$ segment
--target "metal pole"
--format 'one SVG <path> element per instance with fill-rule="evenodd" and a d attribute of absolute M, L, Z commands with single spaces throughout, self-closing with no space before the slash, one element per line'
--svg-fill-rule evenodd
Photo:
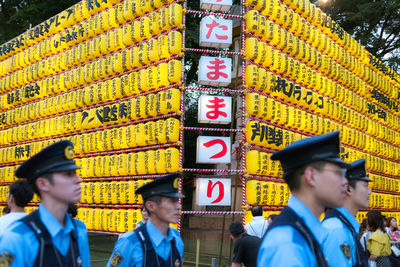
<path fill-rule="evenodd" d="M 200 239 L 197 239 L 196 242 L 196 265 L 194 266 L 199 267 L 199 261 L 200 245 Z"/>
<path fill-rule="evenodd" d="M 221 264 L 222 260 L 222 256 L 223 242 L 224 235 L 225 229 L 225 222 L 226 216 L 224 213 L 223 218 L 223 222 L 221 234 L 220 246 L 219 259 L 219 266 L 223 266 Z"/>

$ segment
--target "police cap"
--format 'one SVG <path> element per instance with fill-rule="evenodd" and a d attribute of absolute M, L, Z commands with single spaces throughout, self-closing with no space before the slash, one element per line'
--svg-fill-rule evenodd
<path fill-rule="evenodd" d="M 347 177 L 348 181 L 355 180 L 360 180 L 368 182 L 371 182 L 372 180 L 368 178 L 365 167 L 365 159 L 359 159 L 349 164 L 350 167 L 348 168 L 346 174 L 346 179 Z"/>
<path fill-rule="evenodd" d="M 42 175 L 48 173 L 63 171 L 75 170 L 80 168 L 75 163 L 74 159 L 73 143 L 67 140 L 63 140 L 52 144 L 43 149 L 38 153 L 33 156 L 26 161 L 16 170 L 15 175 L 19 178 L 24 178 L 32 182 L 37 178 Z"/>
<path fill-rule="evenodd" d="M 293 171 L 305 165 L 319 161 L 327 161 L 338 165 L 344 168 L 348 168 L 349 165 L 339 158 L 339 149 L 340 145 L 339 136 L 339 130 L 331 133 L 302 139 L 294 142 L 283 149 L 272 154 L 271 159 L 280 161 L 284 173 L 283 175 L 285 178 Z"/>
<path fill-rule="evenodd" d="M 178 180 L 183 176 L 179 173 L 172 173 L 163 176 L 143 185 L 135 191 L 135 194 L 141 194 L 144 201 L 153 196 L 163 196 L 177 198 L 182 198 L 185 196 L 178 192 Z"/>

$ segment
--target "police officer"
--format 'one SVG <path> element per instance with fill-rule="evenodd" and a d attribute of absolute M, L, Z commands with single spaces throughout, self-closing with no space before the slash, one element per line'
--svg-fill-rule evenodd
<path fill-rule="evenodd" d="M 344 194 L 346 181 L 345 174 L 348 165 L 339 158 L 339 131 L 332 133 L 300 140 L 293 143 L 282 150 L 276 152 L 271 156 L 271 160 L 279 160 L 283 170 L 283 176 L 292 194 L 287 206 L 282 211 L 272 222 L 262 242 L 258 255 L 257 266 L 314 266 L 323 267 L 328 266 L 322 250 L 322 243 L 325 237 L 325 231 L 318 219 L 327 207 L 335 208 L 343 205 Z"/>
<path fill-rule="evenodd" d="M 133 231 L 128 232 L 122 235 L 116 243 L 109 261 L 107 265 L 113 267 L 119 266 L 156 267 L 177 267 L 181 266 L 184 245 L 178 232 L 175 228 L 168 227 L 170 223 L 177 224 L 179 219 L 181 206 L 178 200 L 184 196 L 178 192 L 178 181 L 182 174 L 176 173 L 168 174 L 142 186 L 135 191 L 136 194 L 141 194 L 144 201 L 144 205 L 149 215 L 149 220 L 143 225 Z"/>
<path fill-rule="evenodd" d="M 324 249 L 328 262 L 332 266 L 349 266 L 368 267 L 368 260 L 358 238 L 358 232 L 360 225 L 355 218 L 357 213 L 360 209 L 364 209 L 368 208 L 371 191 L 367 183 L 372 181 L 367 176 L 365 168 L 365 160 L 361 159 L 351 163 L 346 175 L 348 182 L 346 196 L 343 207 L 336 209 L 331 209 L 327 211 L 323 225 L 327 231 L 328 235 L 324 243 Z"/>
<path fill-rule="evenodd" d="M 38 210 L 14 223 L 3 237 L 0 244 L 0 261 L 7 266 L 62 266 L 67 267 L 90 266 L 89 249 L 86 227 L 83 222 L 71 218 L 67 213 L 68 204 L 79 202 L 81 197 L 81 178 L 75 173 L 78 168 L 73 159 L 73 144 L 69 141 L 59 141 L 45 148 L 22 164 L 16 171 L 15 175 L 20 178 L 27 179 L 35 193 L 39 194 L 41 201 Z"/>

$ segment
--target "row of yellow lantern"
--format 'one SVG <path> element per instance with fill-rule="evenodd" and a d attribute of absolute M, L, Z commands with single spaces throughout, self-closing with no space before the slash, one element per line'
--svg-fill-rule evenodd
<path fill-rule="evenodd" d="M 1 125 L 18 125 L 25 122 L 80 109 L 84 107 L 91 106 L 124 97 L 128 94 L 136 93 L 140 93 L 130 86 L 130 83 L 124 79 L 121 80 L 117 79 L 109 80 L 104 83 L 100 83 L 67 93 L 48 98 L 1 113 L 0 116 L 2 118 Z M 74 120 L 73 124 L 73 128 L 78 130 L 92 128 L 106 124 L 106 125 L 147 118 L 179 112 L 180 108 L 180 90 L 172 88 L 153 94 L 149 94 L 132 98 L 126 101 L 85 110 L 81 112 L 70 113 L 62 115 L 58 118 L 64 117 L 67 121 L 69 116 Z M 94 126 L 86 125 L 84 120 L 78 120 L 86 117 L 92 114 L 96 114 L 99 119 L 104 122 Z M 114 116 L 111 120 L 107 119 L 104 121 L 104 110 L 107 116 Z M 17 126 L 14 128 L 32 128 L 28 125 L 22 126 Z M 43 120 L 32 123 L 42 124 Z M 7 131 L 13 131 L 12 128 Z"/>
<path fill-rule="evenodd" d="M 88 230 L 106 231 L 113 232 L 119 232 L 123 233 L 125 232 L 134 230 L 136 225 L 141 219 L 141 214 L 140 209 L 116 209 L 82 208 L 82 207 L 78 209 L 78 213 L 76 218 L 84 222 Z"/>
<path fill-rule="evenodd" d="M 369 208 L 374 208 L 393 209 L 399 209 L 400 207 L 400 196 L 398 195 L 394 195 L 378 193 L 372 193 L 370 196 Z"/>
<path fill-rule="evenodd" d="M 346 126 L 316 114 L 276 101 L 272 98 L 267 97 L 256 93 L 251 93 L 246 95 L 246 108 L 247 114 L 261 119 L 265 121 L 273 123 L 307 133 L 314 134 L 320 134 L 340 129 L 342 132 L 342 143 L 386 157 L 397 159 L 400 154 L 398 144 L 395 140 L 398 133 L 392 130 L 383 131 L 380 135 L 385 142 L 364 134 L 369 133 L 374 136 L 374 131 L 371 129 L 376 125 L 370 124 L 361 124 L 362 120 L 352 123 L 352 119 Z M 252 140 L 256 137 L 255 142 L 259 145 L 258 139 L 265 137 L 260 135 L 261 129 L 259 123 L 255 122 L 248 122 L 246 125 L 247 138 L 248 140 Z M 252 139 L 250 136 L 255 130 L 257 133 Z M 358 130 L 348 127 L 349 126 L 356 127 Z M 345 114 L 341 112 L 337 114 Z M 328 115 L 323 113 L 321 115 Z"/>
<path fill-rule="evenodd" d="M 369 173 L 369 177 L 372 181 L 373 179 L 372 188 L 374 189 L 383 190 L 385 191 L 400 192 L 400 180 L 393 178 L 385 177 L 380 175 L 370 174 Z"/>
<path fill-rule="evenodd" d="M 263 152 L 256 150 L 249 150 L 246 154 L 246 168 L 245 173 L 252 175 L 259 175 L 277 177 L 282 177 L 282 169 L 279 162 L 270 160 L 271 153 Z M 296 136 L 300 139 L 302 137 Z"/>
<path fill-rule="evenodd" d="M 371 134 L 385 140 L 389 140 L 389 136 L 393 135 L 392 130 L 376 122 L 381 122 L 392 128 L 399 129 L 400 125 L 399 121 L 392 111 L 388 112 L 350 91 L 346 90 L 342 87 L 331 87 L 337 83 L 328 85 L 325 79 L 315 79 L 315 87 L 309 87 L 318 92 L 305 88 L 293 82 L 253 64 L 246 66 L 245 77 L 245 82 L 246 86 L 254 89 L 282 100 L 326 116 L 364 131 L 370 131 Z M 318 91 L 325 95 L 331 94 L 336 94 L 336 99 L 346 105 L 334 101 L 330 98 L 319 95 Z M 374 121 L 367 119 L 366 115 L 374 119 Z"/>
<path fill-rule="evenodd" d="M 60 117 L 55 117 L 40 121 L 40 123 L 35 123 L 12 128 L 4 131 L 0 131 L 0 136 L 3 138 L 1 143 L 11 145 L 23 141 L 32 141 L 39 138 L 58 136 L 64 134 L 71 133 L 75 133 L 73 138 L 77 140 L 89 140 L 94 143 L 97 142 L 97 146 L 102 147 L 106 150 L 110 150 L 113 147 L 124 148 L 168 143 L 169 142 L 176 142 L 179 135 L 180 127 L 180 121 L 174 118 L 169 118 L 165 120 L 150 121 L 145 123 L 132 124 L 128 126 L 118 127 L 106 129 L 80 135 L 80 130 L 95 128 L 104 126 L 104 122 L 98 125 L 90 123 L 98 121 L 99 118 L 91 117 L 91 113 L 73 113 Z M 117 139 L 121 139 L 118 144 L 113 144 L 112 138 Z M 86 151 L 95 152 L 85 147 L 81 151 Z M 79 128 L 75 127 L 79 124 Z M 93 116 L 97 116 L 95 113 Z"/>
<path fill-rule="evenodd" d="M 24 87 L 34 82 L 39 83 L 43 86 L 47 86 L 48 96 L 52 92 L 57 92 L 79 86 L 115 75 L 162 60 L 181 55 L 182 51 L 182 36 L 180 32 L 176 31 L 170 31 L 169 33 L 139 44 L 139 45 L 109 54 L 109 51 L 104 51 L 106 40 L 100 40 L 99 37 L 59 54 L 53 56 L 33 64 L 23 69 L 14 72 L 7 76 L 0 79 L 0 91 L 5 92 L 20 86 Z M 121 44 L 119 48 L 125 48 L 125 44 Z M 22 94 L 22 99 L 26 96 Z"/>
<path fill-rule="evenodd" d="M 142 204 L 143 202 L 141 195 L 136 195 L 135 192 L 138 188 L 152 180 L 131 180 L 129 181 L 124 181 L 102 182 L 99 181 L 95 182 L 83 183 L 81 184 L 82 190 L 82 197 L 80 203 L 97 204 Z"/>
<path fill-rule="evenodd" d="M 388 80 L 393 85 L 399 85 L 396 80 L 389 77 L 372 65 L 369 59 L 370 55 L 368 51 L 346 32 L 334 21 L 313 4 L 308 1 L 293 1 L 287 0 L 282 3 L 277 0 L 247 0 L 246 5 L 251 6 L 256 10 L 250 10 L 254 15 L 254 11 L 259 11 L 262 15 L 296 35 L 309 43 L 313 43 L 323 41 L 324 35 L 329 36 L 330 40 L 344 48 L 346 52 L 350 53 L 354 56 L 354 60 L 359 60 L 377 72 L 379 72 L 383 78 Z M 247 28 L 257 30 L 255 23 L 247 15 L 247 21 L 252 27 Z M 261 19 L 261 25 L 264 25 L 264 19 Z M 332 48 L 328 53 L 334 53 Z M 335 53 L 340 57 L 342 53 Z M 317 35 L 321 35 L 321 38 L 316 38 Z M 397 78 L 400 75 L 396 74 Z"/>
<path fill-rule="evenodd" d="M 246 125 L 246 129 L 245 131 L 247 143 L 271 149 L 279 149 L 295 141 L 305 137 L 303 135 L 275 127 L 261 122 L 252 121 Z M 341 157 L 348 162 L 351 162 L 362 158 L 366 159 L 366 167 L 369 171 L 373 171 L 383 175 L 400 175 L 400 166 L 397 161 L 392 160 L 392 161 L 382 158 L 382 155 L 379 156 L 371 155 L 371 152 L 384 154 L 375 149 L 369 152 L 360 151 L 351 147 L 341 147 Z M 246 169 L 249 174 L 259 175 L 278 176 L 280 169 L 275 167 L 275 164 L 269 161 L 269 154 L 255 150 L 249 150 L 246 155 Z M 392 149 L 386 148 L 381 151 L 391 151 L 395 158 L 398 158 L 400 153 L 398 149 L 393 152 Z M 342 144 L 346 134 L 341 130 L 341 136 Z M 381 188 L 381 183 L 378 179 L 379 188 Z M 388 189 L 385 185 L 382 189 L 383 190 Z"/>
<path fill-rule="evenodd" d="M 168 148 L 166 149 L 149 150 L 132 153 L 110 154 L 112 155 L 83 158 L 77 160 L 81 167 L 79 172 L 82 177 L 106 177 L 148 175 L 170 173 L 178 171 L 179 167 L 179 150 L 176 148 Z"/>
<path fill-rule="evenodd" d="M 373 100 L 371 95 L 372 87 L 366 82 L 362 80 L 341 66 L 337 64 L 328 57 L 322 54 L 310 46 L 306 49 L 296 46 L 298 49 L 290 49 L 289 54 L 284 53 L 268 44 L 255 38 L 246 38 L 245 56 L 261 66 L 267 68 L 293 80 L 302 85 L 312 88 L 317 88 L 314 90 L 324 90 L 324 94 L 334 98 L 341 97 L 336 94 L 336 88 L 339 87 L 343 92 L 347 91 L 344 86 L 339 85 L 338 81 L 345 85 L 354 92 Z M 386 82 L 387 87 L 391 87 L 389 96 L 396 99 L 397 97 L 397 89 L 393 86 Z M 370 76 L 369 80 L 372 82 L 379 77 L 369 69 Z M 389 108 L 381 103 L 382 107 Z M 295 58 L 290 56 L 290 51 Z M 304 57 L 308 58 L 308 61 L 303 59 Z M 319 69 L 319 72 L 311 68 Z M 396 109 L 391 112 L 399 111 Z"/>
<path fill-rule="evenodd" d="M 8 167 L 4 167 L 0 168 L 0 182 L 3 183 L 11 183 L 16 181 L 17 179 L 18 178 L 14 175 L 16 170 L 18 166 L 12 166 Z"/>
<path fill-rule="evenodd" d="M 93 84 L 92 83 L 116 74 L 111 66 L 120 66 L 115 70 L 122 73 L 133 68 L 125 63 L 125 69 L 122 62 L 130 62 L 128 58 L 113 58 L 112 55 L 110 59 L 102 58 L 80 67 L 72 69 L 46 79 L 43 79 L 0 96 L 0 104 L 2 109 L 8 108 L 18 104 L 30 101 L 78 87 L 91 83 L 88 87 L 91 88 L 96 87 L 97 93 L 104 94 L 104 98 L 114 99 L 155 89 L 175 83 L 180 83 L 182 72 L 182 62 L 178 60 L 172 60 L 144 68 L 134 72 Z M 132 54 L 139 54 L 132 51 Z M 125 54 L 120 52 L 118 55 Z M 139 57 L 135 56 L 136 60 Z"/>
<path fill-rule="evenodd" d="M 85 153 L 107 151 L 146 146 L 178 142 L 180 131 L 180 124 L 179 119 L 171 118 L 164 120 L 151 121 L 137 124 L 90 132 L 91 133 L 78 134 L 68 137 L 76 146 L 75 153 Z M 25 160 L 40 150 L 46 141 L 42 142 L 38 142 L 28 143 L 4 148 L 0 148 L 0 162 L 3 163 Z M 33 140 L 41 136 L 36 136 Z M 39 130 L 40 128 L 35 129 Z"/>
<path fill-rule="evenodd" d="M 285 183 L 278 183 L 269 181 L 250 180 L 246 182 L 246 200 L 248 204 L 255 205 L 282 206 L 287 205 L 288 200 L 290 196 L 290 192 L 289 189 Z"/>
<path fill-rule="evenodd" d="M 348 52 L 338 45 L 334 43 L 331 39 L 311 26 L 307 32 L 303 27 L 297 27 L 310 34 L 299 39 L 295 35 L 295 31 L 289 32 L 273 22 L 268 20 L 263 16 L 259 14 L 256 10 L 252 10 L 246 13 L 247 27 L 247 31 L 254 33 L 276 48 L 314 67 L 319 69 L 327 75 L 346 84 L 345 80 L 346 76 L 340 76 L 339 72 L 347 72 L 351 75 L 357 74 L 358 76 L 363 77 L 365 81 L 371 82 L 374 86 L 391 95 L 395 90 L 394 86 L 387 80 L 359 61 Z M 247 38 L 253 40 L 247 44 L 253 46 L 248 49 L 249 53 L 248 57 L 253 56 L 252 53 L 258 53 L 258 62 L 264 58 L 270 58 L 262 48 L 264 48 L 259 44 L 256 51 L 254 38 Z M 271 59 L 262 63 L 267 64 L 275 61 Z M 333 61 L 330 57 L 334 58 L 340 65 Z M 350 71 L 344 71 L 344 67 Z M 316 36 L 320 33 L 321 37 Z"/>
<path fill-rule="evenodd" d="M 280 177 L 281 171 L 280 165 L 275 161 L 270 160 L 270 153 L 263 152 L 255 150 L 251 150 L 246 153 L 246 173 L 253 175 L 260 175 L 265 176 Z M 341 150 L 341 157 L 348 162 L 352 162 L 361 158 L 365 158 L 367 163 L 367 170 L 372 171 L 380 171 L 389 175 L 400 175 L 400 168 L 396 163 L 387 161 L 381 162 L 378 158 L 354 150 L 352 151 L 346 148 Z M 369 176 L 374 182 L 370 184 L 371 188 L 381 190 L 392 192 L 400 192 L 398 180 L 380 175 L 374 174 L 369 174 Z M 295 133 L 286 132 L 290 134 L 286 137 L 290 137 L 289 142 L 297 141 L 302 137 Z"/>
<path fill-rule="evenodd" d="M 269 181 L 250 180 L 246 182 L 246 200 L 248 204 L 255 205 L 282 206 L 286 205 L 288 200 L 290 196 L 290 192 L 286 184 Z M 369 208 L 396 209 L 400 207 L 400 196 L 387 194 L 377 193 L 371 193 L 370 199 Z"/>
<path fill-rule="evenodd" d="M 178 4 L 172 4 L 167 7 L 163 7 L 132 22 L 128 22 L 124 17 L 124 2 L 115 6 L 73 26 L 61 32 L 48 37 L 36 45 L 31 46 L 6 60 L 0 66 L 0 77 L 18 69 L 67 49 L 77 44 L 81 44 L 86 40 L 106 32 L 108 40 L 103 42 L 110 52 L 117 51 L 124 39 L 126 45 L 131 45 L 136 42 L 140 42 L 151 37 L 170 30 L 175 27 L 181 27 L 182 23 L 182 7 Z M 126 26 L 123 34 L 123 28 L 118 26 L 124 23 L 130 26 Z M 132 6 L 125 6 L 128 8 L 127 13 L 132 12 Z"/>
<path fill-rule="evenodd" d="M 375 152 L 384 156 L 396 159 L 399 142 L 397 140 L 398 133 L 379 124 L 375 121 L 369 120 L 364 116 L 349 109 L 339 104 L 317 95 L 307 94 L 304 90 L 297 89 L 297 96 L 289 102 L 293 102 L 293 106 L 282 103 L 270 97 L 255 93 L 250 93 L 246 95 L 246 114 L 256 117 L 260 119 L 298 130 L 313 134 L 320 134 L 336 129 L 343 129 L 344 133 L 343 138 L 344 143 L 361 149 L 365 149 L 371 152 Z M 307 96 L 309 96 L 309 101 L 310 105 L 307 104 Z M 299 101 L 295 104 L 296 97 Z M 296 104 L 304 109 L 299 109 Z M 364 135 L 366 133 L 370 134 L 371 136 Z M 372 137 L 379 138 L 378 140 Z"/>
<path fill-rule="evenodd" d="M 179 163 L 179 151 L 173 148 L 163 149 L 142 151 L 135 153 L 122 153 L 118 155 L 114 154 L 105 156 L 101 156 L 76 159 L 82 168 L 79 172 L 82 177 L 104 177 L 140 175 L 172 172 L 173 170 L 177 170 Z M 14 174 L 18 165 L 14 166 L 0 168 L 0 182 L 13 182 L 17 180 Z M 18 158 L 18 160 L 24 160 L 28 158 L 27 156 Z M 79 149 L 79 145 L 75 145 L 75 153 Z M 96 143 L 95 148 L 98 148 L 100 145 Z M 33 155 L 34 153 L 29 154 Z"/>

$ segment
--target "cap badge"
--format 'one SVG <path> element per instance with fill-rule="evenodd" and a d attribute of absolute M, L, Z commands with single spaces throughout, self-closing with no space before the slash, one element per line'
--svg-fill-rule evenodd
<path fill-rule="evenodd" d="M 74 154 L 73 147 L 71 146 L 67 146 L 64 151 L 64 154 L 67 159 L 72 160 L 74 158 Z"/>
<path fill-rule="evenodd" d="M 173 183 L 173 187 L 174 189 L 178 189 L 179 185 L 178 187 L 179 179 L 180 178 L 175 178 Z"/>

